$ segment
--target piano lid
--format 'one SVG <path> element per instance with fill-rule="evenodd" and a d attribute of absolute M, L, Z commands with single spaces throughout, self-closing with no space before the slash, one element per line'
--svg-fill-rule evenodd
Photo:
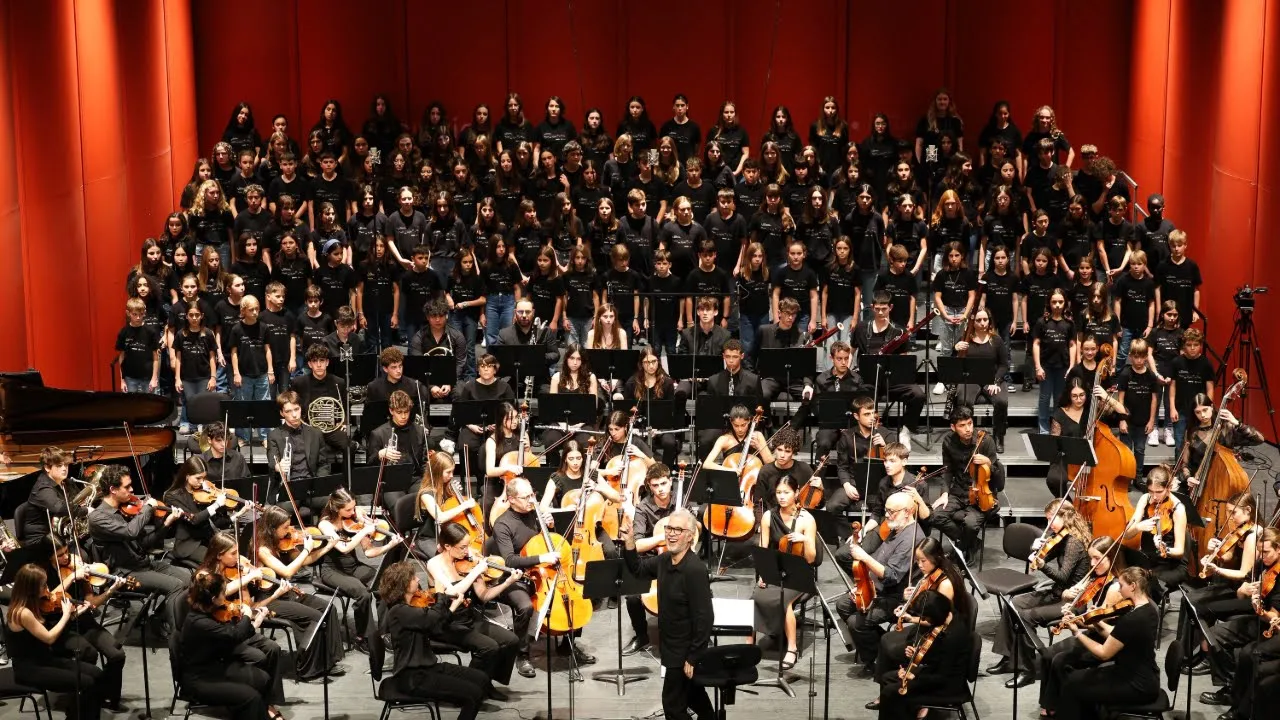
<path fill-rule="evenodd" d="M 0 432 L 7 433 L 48 430 L 78 430 L 119 427 L 126 423 L 132 426 L 160 423 L 169 418 L 175 407 L 174 401 L 163 396 L 130 393 L 69 390 L 43 387 L 38 373 L 26 373 L 18 375 L 0 375 Z"/>

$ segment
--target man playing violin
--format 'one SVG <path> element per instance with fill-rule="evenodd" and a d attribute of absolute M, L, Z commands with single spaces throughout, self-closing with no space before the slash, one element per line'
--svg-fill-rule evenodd
<path fill-rule="evenodd" d="M 1174 481 L 1171 469 L 1162 463 L 1147 473 L 1147 490 L 1138 501 L 1124 535 L 1127 540 L 1139 535 L 1141 550 L 1151 563 L 1149 568 L 1160 584 L 1161 595 L 1172 590 L 1185 581 L 1187 572 L 1185 559 L 1187 518 L 1185 505 L 1171 492 Z"/>
<path fill-rule="evenodd" d="M 522 556 L 521 551 L 541 529 L 536 513 L 543 512 L 543 522 L 550 524 L 554 518 L 538 507 L 538 499 L 527 479 L 517 477 L 506 484 L 506 498 L 510 508 L 494 523 L 493 532 L 498 554 L 509 568 L 523 571 L 541 565 L 556 566 L 561 559 L 558 553 L 548 553 L 531 557 Z M 517 673 L 530 679 L 536 675 L 529 658 L 530 626 L 533 615 L 533 586 L 526 578 L 509 586 L 502 596 L 502 601 L 513 609 L 513 630 L 519 641 L 519 652 L 516 663 Z M 578 664 L 589 664 L 596 660 L 574 643 L 573 647 Z"/>
<path fill-rule="evenodd" d="M 894 619 L 893 610 L 904 602 L 904 592 L 912 566 L 914 545 L 924 537 L 914 517 L 916 502 L 908 493 L 900 492 L 889 497 L 886 502 L 884 522 L 889 525 L 889 537 L 870 552 L 851 538 L 848 546 L 852 559 L 863 563 L 869 572 L 875 588 L 875 597 L 865 611 L 858 608 L 852 595 L 842 596 L 837 600 L 836 611 L 849 628 L 864 678 L 872 676 L 881 637 L 884 633 L 882 625 Z M 880 540 L 872 533 L 866 537 L 876 539 L 865 541 L 871 544 Z"/>
<path fill-rule="evenodd" d="M 826 506 L 828 512 L 842 514 L 850 506 L 862 499 L 864 484 L 875 483 L 879 478 L 866 476 L 867 466 L 861 463 L 874 454 L 883 457 L 886 439 L 878 427 L 875 401 L 869 394 L 853 398 L 852 412 L 855 422 L 853 427 L 839 432 L 835 446 L 836 458 L 835 462 L 840 486 L 828 499 Z M 840 357 L 839 346 L 843 343 L 837 342 L 833 347 L 832 356 L 835 367 L 839 367 Z M 819 431 L 820 438 L 827 431 Z"/>
<path fill-rule="evenodd" d="M 934 526 L 950 539 L 963 552 L 970 552 L 976 549 L 979 533 L 985 521 L 986 514 L 970 501 L 970 488 L 974 486 L 974 477 L 979 467 L 990 470 L 989 490 L 997 494 L 1005 488 L 1005 468 L 997 456 L 994 440 L 987 434 L 980 444 L 976 443 L 973 409 L 962 404 L 953 410 L 951 421 L 951 432 L 944 437 L 942 444 L 942 459 L 950 477 L 947 500 L 941 511 L 934 515 Z"/>
<path fill-rule="evenodd" d="M 89 515 L 90 536 L 98 547 L 104 560 L 113 571 L 130 576 L 138 581 L 141 591 L 166 596 L 189 585 L 191 580 L 191 571 L 171 565 L 168 561 L 153 558 L 149 552 L 163 543 L 165 531 L 177 521 L 180 511 L 168 512 L 162 523 L 162 528 L 155 528 L 156 508 L 161 504 L 154 496 L 141 501 L 134 495 L 132 480 L 128 471 L 121 466 L 111 465 L 104 470 L 100 479 L 105 494 L 102 501 Z M 126 514 L 125 507 L 129 507 L 132 514 Z"/>
<path fill-rule="evenodd" d="M 662 463 L 655 463 L 646 473 L 645 483 L 650 493 L 637 505 L 633 523 L 636 551 L 642 557 L 652 557 L 668 549 L 666 535 L 659 526 L 659 522 L 671 516 L 679 499 L 673 497 L 673 490 L 669 467 Z M 650 645 L 647 616 L 641 596 L 633 595 L 625 598 L 627 614 L 634 634 L 633 638 L 623 649 L 623 656 L 630 656 L 648 649 Z"/>
<path fill-rule="evenodd" d="M 1200 699 L 1202 703 L 1233 706 L 1229 717 L 1249 718 L 1250 714 L 1242 712 L 1237 716 L 1237 706 L 1249 693 L 1256 667 L 1251 665 L 1242 676 L 1240 671 L 1243 665 L 1253 663 L 1256 650 L 1259 662 L 1280 659 L 1280 639 L 1275 636 L 1276 629 L 1280 627 L 1280 583 L 1275 582 L 1280 572 L 1280 529 L 1268 528 L 1263 531 L 1259 547 L 1260 562 L 1252 571 L 1250 580 L 1241 584 L 1237 590 L 1237 597 L 1250 603 L 1250 611 L 1218 623 L 1209 629 L 1209 663 L 1214 680 L 1222 685 L 1216 691 L 1202 693 Z M 1261 637 L 1264 630 L 1271 633 L 1271 637 Z"/>
<path fill-rule="evenodd" d="M 465 597 L 464 606 L 455 611 L 452 622 L 444 629 L 442 640 L 467 649 L 471 654 L 470 667 L 484 672 L 493 682 L 506 685 L 510 683 L 520 643 L 516 635 L 497 624 L 488 621 L 480 609 L 484 604 L 497 599 L 523 577 L 522 571 L 499 566 L 494 573 L 484 558 L 475 558 L 471 547 L 473 538 L 470 532 L 460 524 L 453 523 L 441 526 L 437 540 L 440 552 L 426 563 L 425 569 L 431 580 L 432 591 L 450 598 Z M 502 578 L 500 582 L 490 582 L 489 574 L 499 574 Z M 496 689 L 490 695 L 499 700 L 505 700 Z"/>

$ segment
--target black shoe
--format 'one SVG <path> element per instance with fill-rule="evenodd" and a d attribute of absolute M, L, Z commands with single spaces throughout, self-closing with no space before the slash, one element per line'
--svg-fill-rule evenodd
<path fill-rule="evenodd" d="M 359 636 L 354 639 L 354 646 L 356 650 L 367 655 L 369 652 L 368 643 L 366 638 L 362 636 Z"/>
<path fill-rule="evenodd" d="M 595 664 L 597 662 L 597 658 L 593 655 L 587 652 L 577 645 L 575 643 L 572 654 L 578 666 Z"/>
<path fill-rule="evenodd" d="M 1033 672 L 1020 672 L 1005 683 L 1005 687 L 1010 689 L 1026 687 L 1036 682 L 1037 677 Z"/>
<path fill-rule="evenodd" d="M 509 698 L 505 692 L 495 687 L 490 689 L 489 695 L 489 699 L 498 702 L 509 702 Z"/>
<path fill-rule="evenodd" d="M 874 674 L 874 666 L 870 664 L 864 664 L 859 667 L 857 671 L 856 676 L 860 678 L 871 678 Z"/>
<path fill-rule="evenodd" d="M 1201 693 L 1200 698 L 1200 702 L 1204 704 L 1217 705 L 1231 705 L 1233 700 L 1231 691 L 1229 687 L 1221 687 L 1214 691 Z"/>
<path fill-rule="evenodd" d="M 999 454 L 1003 454 L 1005 451 L 1004 439 L 1001 437 L 997 437 L 995 440 L 996 452 Z"/>
<path fill-rule="evenodd" d="M 516 665 L 516 669 L 519 675 L 526 678 L 533 678 L 536 676 L 536 672 L 527 655 L 520 655 L 517 660 Z"/>
<path fill-rule="evenodd" d="M 878 697 L 866 703 L 864 707 L 869 710 L 878 711 L 880 708 L 880 701 Z"/>
<path fill-rule="evenodd" d="M 617 597 L 610 597 L 607 601 L 607 609 L 613 610 L 618 608 L 619 602 Z"/>
<path fill-rule="evenodd" d="M 994 675 L 1009 674 L 1015 671 L 1009 658 L 1005 657 L 996 663 L 986 668 L 986 673 L 990 675 Z"/>
<path fill-rule="evenodd" d="M 1186 672 L 1190 675 L 1195 676 L 1202 676 L 1210 673 L 1211 669 L 1206 657 L 1190 667 Z"/>
<path fill-rule="evenodd" d="M 1027 392 L 1032 391 L 1033 383 L 1029 381 L 1024 381 L 1022 388 L 1022 392 Z"/>
<path fill-rule="evenodd" d="M 1229 709 L 1217 717 L 1217 720 L 1244 720 L 1238 716 L 1234 710 Z"/>
<path fill-rule="evenodd" d="M 348 667 L 342 664 L 336 664 L 328 671 L 328 675 L 332 677 L 340 677 L 345 675 L 349 671 Z"/>
<path fill-rule="evenodd" d="M 132 711 L 118 699 L 112 702 L 103 702 L 102 708 L 114 714 L 126 714 Z"/>
<path fill-rule="evenodd" d="M 622 656 L 630 656 L 646 650 L 650 647 L 650 643 L 647 639 L 643 640 L 638 636 L 631 640 L 628 644 L 623 647 Z"/>

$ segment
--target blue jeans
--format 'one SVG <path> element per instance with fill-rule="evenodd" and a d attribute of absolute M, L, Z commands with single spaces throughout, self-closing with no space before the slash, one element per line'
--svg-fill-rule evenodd
<path fill-rule="evenodd" d="M 447 287 L 449 279 L 456 264 L 456 258 L 451 257 L 447 258 L 432 256 L 429 262 L 429 267 L 438 274 L 443 287 Z"/>
<path fill-rule="evenodd" d="M 188 407 L 196 396 L 207 391 L 208 378 L 191 381 L 182 380 L 183 394 L 183 399 L 180 422 L 184 424 L 190 423 L 187 413 Z"/>
<path fill-rule="evenodd" d="M 656 353 L 661 356 L 664 350 L 669 355 L 674 353 L 678 334 L 674 323 L 668 324 L 663 323 L 656 326 L 650 326 L 650 341 Z"/>
<path fill-rule="evenodd" d="M 1122 368 L 1126 365 L 1130 346 L 1133 339 L 1137 338 L 1142 336 L 1142 330 L 1137 331 L 1124 328 L 1121 332 L 1121 336 L 1119 345 L 1116 356 L 1117 368 Z"/>
<path fill-rule="evenodd" d="M 1192 413 L 1191 409 L 1185 412 L 1179 409 L 1179 420 L 1173 424 L 1173 429 L 1175 441 L 1175 451 L 1180 452 L 1183 445 L 1186 430 L 1188 422 L 1188 415 Z"/>
<path fill-rule="evenodd" d="M 250 377 L 242 375 L 242 382 L 241 387 L 237 388 L 234 396 L 236 400 L 269 400 L 270 386 L 267 376 Z M 235 431 L 240 439 L 248 441 L 251 437 L 251 428 L 240 428 Z M 266 428 L 257 428 L 259 435 L 265 437 L 267 431 Z"/>
<path fill-rule="evenodd" d="M 477 377 L 476 358 L 476 346 L 478 339 L 478 321 L 465 312 L 453 311 L 452 316 L 452 323 L 463 335 L 466 348 L 466 363 L 463 378 L 458 378 L 459 382 Z"/>
<path fill-rule="evenodd" d="M 226 394 L 231 392 L 229 372 L 226 365 L 219 365 L 216 369 L 215 375 L 217 392 Z"/>
<path fill-rule="evenodd" d="M 860 319 L 870 319 L 872 316 L 871 306 L 876 284 L 879 276 L 877 270 L 873 269 L 863 269 L 859 271 L 859 280 L 861 288 L 861 304 Z"/>
<path fill-rule="evenodd" d="M 585 344 L 587 338 L 587 334 L 591 327 L 592 323 L 592 318 L 581 318 L 569 317 L 568 321 L 571 327 L 572 339 L 569 341 L 581 347 Z"/>
<path fill-rule="evenodd" d="M 940 316 L 934 320 L 938 337 L 937 352 L 940 357 L 949 357 L 954 355 L 954 345 L 962 339 L 962 325 L 948 323 Z M 947 314 L 955 316 L 963 313 L 965 308 L 946 306 Z"/>
<path fill-rule="evenodd" d="M 1144 478 L 1144 469 L 1146 440 L 1145 425 L 1140 427 L 1136 427 L 1131 424 L 1128 426 L 1129 432 L 1120 434 L 1121 440 L 1130 448 L 1135 458 L 1136 464 L 1135 463 L 1136 472 L 1139 478 Z"/>
<path fill-rule="evenodd" d="M 1045 367 L 1045 379 L 1039 383 L 1038 422 L 1040 434 L 1047 434 L 1050 430 L 1050 420 L 1051 414 L 1065 388 L 1065 375 L 1066 368 L 1058 367 Z"/>
<path fill-rule="evenodd" d="M 485 310 L 486 325 L 485 335 L 487 346 L 498 345 L 498 334 L 501 329 L 513 323 L 515 302 L 514 295 L 505 293 L 488 295 Z"/>
<path fill-rule="evenodd" d="M 761 325 L 766 324 L 768 317 L 767 313 L 756 315 L 742 313 L 740 316 L 740 339 L 748 364 L 752 356 L 755 343 Z"/>
<path fill-rule="evenodd" d="M 124 378 L 125 385 L 128 393 L 151 394 L 158 394 L 153 392 L 149 389 L 150 379 L 140 379 Z"/>

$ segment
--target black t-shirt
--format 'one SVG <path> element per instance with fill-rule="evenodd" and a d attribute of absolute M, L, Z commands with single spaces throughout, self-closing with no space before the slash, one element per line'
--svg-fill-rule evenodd
<path fill-rule="evenodd" d="M 241 210 L 235 218 L 233 226 L 233 236 L 238 239 L 241 235 L 246 233 L 259 240 L 260 252 L 263 246 L 261 242 L 267 228 L 271 223 L 273 219 L 269 212 L 264 209 L 255 214 L 251 213 L 246 210 Z"/>
<path fill-rule="evenodd" d="M 559 122 L 554 124 L 544 119 L 534 130 L 532 140 L 541 146 L 541 150 L 548 150 L 554 153 L 558 159 L 564 160 L 563 148 L 566 143 L 577 138 L 577 132 L 572 123 L 563 119 Z"/>
<path fill-rule="evenodd" d="M 908 268 L 912 268 L 923 247 L 929 232 L 927 224 L 923 221 L 903 220 L 895 220 L 890 222 L 886 228 L 886 233 L 892 244 L 901 244 L 908 252 Z"/>
<path fill-rule="evenodd" d="M 315 212 L 317 217 L 319 216 L 319 205 L 323 202 L 331 202 L 335 210 L 338 224 L 343 226 L 346 222 L 351 201 L 356 200 L 354 188 L 349 180 L 337 173 L 333 179 L 327 179 L 322 175 L 314 178 L 312 186 L 312 196 L 316 208 Z"/>
<path fill-rule="evenodd" d="M 1156 281 L 1160 288 L 1162 300 L 1172 300 L 1177 304 L 1180 324 L 1183 328 L 1189 327 L 1193 319 L 1194 296 L 1196 290 L 1203 282 L 1197 263 L 1192 259 L 1184 257 L 1182 263 L 1175 263 L 1171 260 L 1166 261 L 1157 267 L 1155 273 Z"/>
<path fill-rule="evenodd" d="M 679 313 L 679 305 L 683 292 L 684 282 L 676 275 L 669 273 L 665 276 L 653 275 L 648 282 L 649 291 L 660 295 L 650 295 L 649 300 L 649 316 L 652 326 L 656 328 L 675 328 Z"/>
<path fill-rule="evenodd" d="M 266 341 L 272 352 L 273 360 L 278 367 L 286 367 L 289 360 L 289 350 L 290 340 L 294 333 L 296 321 L 292 313 L 286 311 L 276 312 L 269 310 L 263 310 L 259 317 L 259 324 L 263 327 L 266 334 Z"/>
<path fill-rule="evenodd" d="M 1168 238 L 1170 233 L 1176 229 L 1173 223 L 1163 217 L 1158 221 L 1149 216 L 1135 226 L 1135 234 L 1143 250 L 1147 253 L 1149 260 L 1148 264 L 1153 267 L 1157 266 L 1169 259 Z"/>
<path fill-rule="evenodd" d="M 939 117 L 935 119 L 936 130 L 930 128 L 927 116 L 921 117 L 916 126 L 915 137 L 923 140 L 923 162 L 937 162 L 937 158 L 940 154 L 940 141 L 943 133 L 948 133 L 954 138 L 963 138 L 963 123 L 959 117 L 951 115 Z"/>
<path fill-rule="evenodd" d="M 854 262 L 861 270 L 873 270 L 879 263 L 883 253 L 882 244 L 885 231 L 883 216 L 873 211 L 864 215 L 855 209 L 843 218 L 841 225 L 842 234 L 850 241 Z"/>
<path fill-rule="evenodd" d="M 823 287 L 827 293 L 826 310 L 827 314 L 837 317 L 850 317 L 856 315 L 854 305 L 855 288 L 860 287 L 858 271 L 854 268 L 834 267 L 826 266 Z"/>
<path fill-rule="evenodd" d="M 134 326 L 126 325 L 119 332 L 116 340 L 115 351 L 125 353 L 121 371 L 123 377 L 135 380 L 151 379 L 153 369 L 153 353 L 160 348 L 160 339 L 154 330 L 146 325 Z"/>
<path fill-rule="evenodd" d="M 983 274 L 980 284 L 985 298 L 985 306 L 991 315 L 993 331 L 998 331 L 1012 323 L 1014 311 L 1013 307 L 1014 295 L 1018 287 L 1018 280 L 1012 272 L 1007 272 L 1003 275 L 997 274 L 993 270 L 989 270 Z"/>
<path fill-rule="evenodd" d="M 216 352 L 216 341 L 211 331 L 203 328 L 197 335 L 184 328 L 176 332 L 174 343 L 180 357 L 181 368 L 180 379 L 187 382 L 203 380 L 207 381 L 211 376 L 210 354 Z"/>
<path fill-rule="evenodd" d="M 1017 246 L 1019 238 L 1024 234 L 1023 225 L 1019 214 L 1012 212 L 1004 215 L 996 214 L 987 215 L 983 224 L 983 233 L 987 239 L 987 250 L 994 252 L 996 247 L 1006 247 L 1012 253 Z"/>
<path fill-rule="evenodd" d="M 249 262 L 241 260 L 232 264 L 229 269 L 230 273 L 241 277 L 244 283 L 245 295 L 254 297 L 259 300 L 260 306 L 265 306 L 265 289 L 271 278 L 271 272 L 264 263 L 259 261 Z"/>
<path fill-rule="evenodd" d="M 1040 366 L 1049 371 L 1061 370 L 1068 367 L 1070 356 L 1070 345 L 1073 338 L 1073 327 L 1069 320 L 1054 320 L 1050 318 L 1042 318 L 1035 323 L 1033 331 L 1033 340 L 1040 340 Z"/>
<path fill-rule="evenodd" d="M 1178 356 L 1184 331 L 1181 327 L 1173 330 L 1169 330 L 1162 327 L 1155 327 L 1147 338 L 1157 363 L 1157 367 L 1162 373 L 1167 375 L 1171 370 L 1174 359 Z"/>
<path fill-rule="evenodd" d="M 376 238 L 385 235 L 385 217 L 379 213 L 369 215 L 358 213 L 350 218 L 346 226 L 346 231 L 357 258 L 364 257 L 374 246 Z"/>
<path fill-rule="evenodd" d="M 503 150 L 508 150 L 514 153 L 520 142 L 530 140 L 533 129 L 530 123 L 526 120 L 522 120 L 519 125 L 513 123 L 504 115 L 498 122 L 494 130 L 495 150 L 500 143 Z"/>
<path fill-rule="evenodd" d="M 718 211 L 714 211 L 703 221 L 703 227 L 709 238 L 715 241 L 717 250 L 716 265 L 730 273 L 737 264 L 741 254 L 743 244 L 749 232 L 746 218 L 740 213 L 736 212 L 727 219 L 723 218 Z"/>
<path fill-rule="evenodd" d="M 1159 615 L 1153 603 L 1149 602 L 1120 617 L 1114 624 L 1111 636 L 1124 645 L 1112 659 L 1114 667 L 1108 672 L 1108 677 L 1122 686 L 1133 689 L 1136 699 L 1140 697 L 1155 697 L 1160 687 L 1160 675 L 1156 666 L 1155 649 L 1158 633 Z"/>
<path fill-rule="evenodd" d="M 1207 388 L 1207 383 L 1215 378 L 1216 373 L 1213 365 L 1203 354 L 1193 359 L 1181 354 L 1172 362 L 1172 372 L 1164 371 L 1167 375 L 1171 374 L 1175 382 L 1176 407 L 1180 413 L 1185 414 L 1190 412 L 1194 404 L 1194 395 L 1205 392 Z"/>
<path fill-rule="evenodd" d="M 701 241 L 707 238 L 707 234 L 704 228 L 697 222 L 693 222 L 686 226 L 672 220 L 664 223 L 659 233 L 659 243 L 670 252 L 673 269 L 673 273 L 683 277 L 689 274 L 696 264 L 696 257 Z"/>
<path fill-rule="evenodd" d="M 297 330 L 298 338 L 297 357 L 303 357 L 307 349 L 314 344 L 323 344 L 325 337 L 336 330 L 335 324 L 330 315 L 322 312 L 319 316 L 313 318 L 309 315 L 304 313 L 297 321 Z"/>
<path fill-rule="evenodd" d="M 1060 163 L 1065 159 L 1062 154 L 1068 152 L 1071 148 L 1069 141 L 1065 135 L 1059 131 L 1055 138 L 1051 134 L 1031 129 L 1024 138 L 1021 147 L 1024 155 L 1033 160 L 1038 157 L 1037 145 L 1041 139 L 1050 138 L 1054 143 L 1053 163 Z M 1089 198 L 1091 202 L 1094 198 Z"/>
<path fill-rule="evenodd" d="M 549 323 L 554 316 L 556 302 L 564 293 L 563 280 L 559 277 L 552 278 L 538 273 L 528 281 L 526 288 L 527 297 L 534 305 L 535 317 Z"/>
<path fill-rule="evenodd" d="M 1023 278 L 1020 286 L 1019 291 L 1026 299 L 1027 309 L 1025 321 L 1034 322 L 1043 316 L 1048 306 L 1048 301 L 1054 289 L 1060 286 L 1060 277 L 1053 273 L 1040 274 L 1034 273 Z"/>
<path fill-rule="evenodd" d="M 1112 222 L 1108 220 L 1094 224 L 1091 228 L 1091 241 L 1095 246 L 1100 241 L 1103 245 L 1109 268 L 1115 269 L 1120 267 L 1129 244 L 1134 236 L 1134 229 L 1132 224 L 1126 220 L 1118 224 Z"/>
<path fill-rule="evenodd" d="M 494 264 L 486 263 L 481 267 L 481 274 L 485 281 L 487 295 L 514 294 L 514 286 L 523 282 L 520 270 L 517 266 L 509 262 L 499 262 Z"/>
<path fill-rule="evenodd" d="M 636 318 L 635 307 L 635 295 L 644 290 L 644 280 L 636 271 L 629 269 L 625 271 L 619 271 L 615 269 L 604 274 L 601 287 L 604 292 L 605 302 L 613 303 L 617 309 L 618 323 L 625 328 L 630 326 L 632 320 Z"/>
<path fill-rule="evenodd" d="M 305 302 L 305 293 L 311 277 L 311 266 L 309 261 L 303 254 L 291 259 L 280 257 L 275 258 L 273 265 L 273 279 L 285 285 L 285 306 L 297 308 L 302 306 Z"/>
<path fill-rule="evenodd" d="M 226 244 L 234 223 L 234 218 L 229 210 L 206 209 L 204 214 L 190 214 L 189 221 L 192 232 L 198 244 L 220 247 Z"/>
<path fill-rule="evenodd" d="M 349 291 L 356 286 L 356 278 L 354 270 L 346 264 L 340 264 L 335 267 L 325 263 L 313 271 L 313 283 L 321 289 L 322 295 L 321 307 L 323 312 L 335 317 L 339 308 L 351 304 Z"/>
<path fill-rule="evenodd" d="M 588 222 L 596 217 L 597 213 L 599 200 L 604 197 L 610 197 L 607 191 L 602 185 L 593 188 L 580 185 L 572 189 L 571 197 L 578 219 Z"/>
<path fill-rule="evenodd" d="M 294 198 L 298 205 L 305 201 L 311 199 L 312 195 L 309 181 L 301 175 L 295 173 L 294 179 L 287 182 L 283 176 L 273 179 L 267 189 L 267 199 L 269 203 L 279 203 L 281 195 L 288 195 Z"/>
<path fill-rule="evenodd" d="M 415 246 L 426 243 L 427 223 L 426 216 L 415 210 L 410 217 L 406 217 L 398 210 L 385 219 L 384 230 L 386 235 L 393 238 L 397 249 L 404 260 L 410 260 Z"/>
<path fill-rule="evenodd" d="M 717 141 L 721 150 L 723 161 L 731 171 L 736 170 L 743 155 L 743 150 L 750 147 L 748 135 L 742 127 L 739 125 L 728 129 L 714 128 L 709 132 L 708 139 Z"/>
<path fill-rule="evenodd" d="M 1140 434 L 1151 416 L 1151 397 L 1158 392 L 1159 384 L 1154 373 L 1148 369 L 1140 374 L 1131 366 L 1125 366 L 1118 375 L 1118 389 L 1125 393 L 1124 405 L 1129 412 L 1127 419 L 1130 433 Z"/>
<path fill-rule="evenodd" d="M 771 293 L 769 282 L 758 275 L 751 280 L 740 274 L 737 279 L 737 288 L 739 300 L 739 310 L 740 314 L 756 317 L 763 317 L 769 313 Z"/>
<path fill-rule="evenodd" d="M 684 279 L 684 289 L 695 301 L 696 307 L 696 298 L 706 295 L 714 296 L 718 303 L 726 295 L 732 292 L 733 286 L 730 274 L 718 267 L 713 267 L 711 271 L 707 272 L 698 267 L 693 269 Z"/>
<path fill-rule="evenodd" d="M 670 194 L 672 198 L 686 197 L 690 200 L 694 221 L 705 225 L 704 221 L 715 211 L 717 190 L 711 183 L 703 180 L 697 188 L 692 188 L 686 180 L 681 180 L 674 188 Z"/>
<path fill-rule="evenodd" d="M 594 292 L 598 289 L 596 280 L 591 274 L 571 271 L 561 277 L 564 284 L 566 296 L 565 313 L 568 317 L 581 320 L 592 318 L 595 312 L 595 305 Z M 585 337 L 580 340 L 585 343 Z"/>
<path fill-rule="evenodd" d="M 229 347 L 235 350 L 238 356 L 237 360 L 240 374 L 244 377 L 250 378 L 264 376 L 268 372 L 266 349 L 266 341 L 267 333 L 261 322 L 256 322 L 251 325 L 247 325 L 242 322 L 237 324 L 231 329 Z"/>
<path fill-rule="evenodd" d="M 216 303 L 213 318 L 206 317 L 206 324 L 212 329 L 219 329 L 225 339 L 231 330 L 239 321 L 240 314 L 239 303 L 233 303 L 226 297 Z M 230 346 L 224 346 L 227 351 Z"/>
<path fill-rule="evenodd" d="M 1108 319 L 1094 318 L 1085 315 L 1081 315 L 1081 338 L 1092 336 L 1100 343 L 1112 343 L 1114 337 L 1120 333 L 1120 320 L 1112 314 Z"/>
<path fill-rule="evenodd" d="M 810 306 L 810 291 L 818 288 L 820 283 L 816 272 L 807 265 L 802 265 L 800 269 L 793 269 L 788 265 L 774 272 L 771 278 L 772 287 L 781 289 L 779 300 L 789 297 L 795 299 L 800 305 L 800 316 L 808 315 Z"/>
<path fill-rule="evenodd" d="M 754 214 L 749 227 L 750 235 L 753 242 L 759 242 L 765 249 L 765 261 L 768 267 L 774 268 L 785 262 L 787 240 L 789 236 L 783 225 L 783 219 L 781 214 L 775 215 L 763 210 Z"/>
<path fill-rule="evenodd" d="M 1137 332 L 1144 330 L 1149 324 L 1149 310 L 1155 299 L 1155 282 L 1149 277 L 1134 278 L 1131 273 L 1127 272 L 1116 279 L 1112 289 L 1112 296 L 1120 301 L 1120 321 L 1123 328 Z"/>
<path fill-rule="evenodd" d="M 796 237 L 804 243 L 807 251 L 807 256 L 810 263 L 825 263 L 831 256 L 835 240 L 840 236 L 840 228 L 838 222 L 833 219 L 825 218 L 815 223 L 798 223 L 796 230 Z"/>
<path fill-rule="evenodd" d="M 370 319 L 392 312 L 394 298 L 394 289 L 402 272 L 402 267 L 398 264 L 385 264 L 365 263 L 356 273 L 357 283 L 360 290 L 363 310 Z"/>
<path fill-rule="evenodd" d="M 938 273 L 934 280 L 933 287 L 935 292 L 940 294 L 944 306 L 954 308 L 964 308 L 969 302 L 969 292 L 977 290 L 977 281 L 976 274 L 971 270 L 965 269 L 957 270 L 944 270 Z"/>
<path fill-rule="evenodd" d="M 918 291 L 918 284 L 915 276 L 907 271 L 897 274 L 890 271 L 883 273 L 878 277 L 875 288 L 875 292 L 884 291 L 890 295 L 892 302 L 890 317 L 891 322 L 901 326 L 905 326 L 910 323 L 910 299 L 915 297 Z"/>
<path fill-rule="evenodd" d="M 401 297 L 401 304 L 405 309 L 406 321 L 413 325 L 421 326 L 425 321 L 425 305 L 429 300 L 439 297 L 444 289 L 439 274 L 429 268 L 421 272 L 411 268 L 404 271 L 399 278 Z M 455 303 L 474 298 L 454 299 Z"/>
<path fill-rule="evenodd" d="M 1065 288 L 1069 304 L 1073 317 L 1078 319 L 1083 318 L 1084 313 L 1090 302 L 1097 280 L 1089 284 L 1080 283 L 1078 274 L 1077 280 L 1068 282 Z"/>
<path fill-rule="evenodd" d="M 459 279 L 450 278 L 447 285 L 447 292 L 456 305 L 466 302 L 476 300 L 485 295 L 485 286 L 483 277 L 473 274 L 463 276 Z M 478 320 L 484 310 L 483 306 L 467 306 L 469 307 L 454 311 L 473 319 Z"/>
<path fill-rule="evenodd" d="M 701 142 L 701 133 L 699 125 L 694 121 L 686 119 L 686 123 L 680 124 L 673 118 L 666 121 L 659 130 L 660 137 L 671 137 L 675 143 L 678 155 L 683 161 L 693 156 Z"/>

